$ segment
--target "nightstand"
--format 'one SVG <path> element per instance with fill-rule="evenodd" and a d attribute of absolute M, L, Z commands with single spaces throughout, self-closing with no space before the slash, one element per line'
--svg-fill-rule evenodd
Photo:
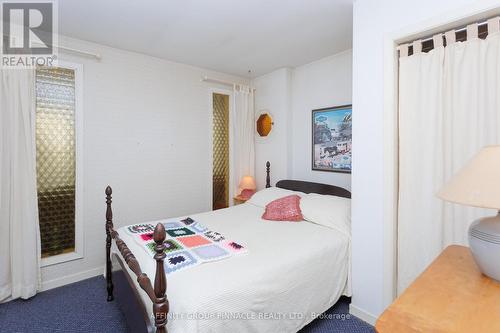
<path fill-rule="evenodd" d="M 249 198 L 245 198 L 238 195 L 233 198 L 234 204 L 235 205 L 241 204 L 246 202 Z"/>
<path fill-rule="evenodd" d="M 403 333 L 408 332 L 444 332 L 467 333 L 478 332 L 485 333 L 492 332 L 500 333 L 500 284 L 482 274 L 474 261 L 469 248 L 463 246 L 453 245 L 446 248 L 440 255 L 385 311 L 376 322 L 376 331 L 380 333 L 393 332 Z"/>

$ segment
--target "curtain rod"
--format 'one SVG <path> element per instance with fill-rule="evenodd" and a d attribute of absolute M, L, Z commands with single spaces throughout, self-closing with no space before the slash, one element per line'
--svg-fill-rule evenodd
<path fill-rule="evenodd" d="M 422 43 L 425 42 L 432 40 L 435 35 L 439 35 L 439 34 L 443 35 L 446 33 L 444 32 L 439 32 L 430 36 L 426 36 L 426 37 L 420 39 Z M 457 33 L 468 30 L 467 29 L 467 25 L 466 25 L 456 29 L 449 29 L 455 31 L 455 33 Z M 487 25 L 488 21 L 486 20 L 477 23 L 478 27 Z M 404 43 L 400 43 L 400 45 L 403 44 L 410 43 L 408 42 L 402 42 Z"/>
<path fill-rule="evenodd" d="M 207 77 L 209 76 L 204 76 L 199 80 L 202 82 L 211 82 L 220 84 L 233 86 L 240 85 L 242 84 L 223 80 Z M 250 89 L 252 89 L 254 91 L 257 89 L 250 87 Z"/>
<path fill-rule="evenodd" d="M 95 58 L 95 59 L 100 61 L 102 59 L 102 55 L 98 53 L 93 53 L 86 51 L 84 51 L 67 47 L 61 46 L 55 47 L 57 48 L 66 51 L 73 52 L 78 54 Z"/>
<path fill-rule="evenodd" d="M 63 46 L 60 46 L 48 45 L 54 47 L 60 50 L 71 52 L 86 56 L 93 58 L 94 58 L 97 60 L 101 60 L 102 58 L 103 57 L 99 54 L 72 48 Z M 45 45 L 36 42 L 33 44 L 40 45 Z"/>
<path fill-rule="evenodd" d="M 90 52 L 72 48 L 63 46 L 56 46 L 52 44 L 48 45 L 56 48 L 60 50 L 71 52 L 90 57 L 94 58 L 97 60 L 101 60 L 102 58 L 101 54 L 95 53 Z M 33 44 L 41 46 L 45 46 L 46 45 L 41 43 L 35 42 L 33 42 Z M 8 37 L 7 35 L 3 34 L 1 36 Z"/>

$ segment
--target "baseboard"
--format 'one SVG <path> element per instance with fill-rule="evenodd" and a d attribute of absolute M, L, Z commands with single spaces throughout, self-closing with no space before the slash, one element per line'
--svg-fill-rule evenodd
<path fill-rule="evenodd" d="M 357 307 L 351 303 L 349 307 L 349 312 L 354 316 L 368 323 L 373 326 L 375 325 L 377 318 L 377 317 L 368 312 Z"/>
<path fill-rule="evenodd" d="M 58 278 L 47 281 L 42 281 L 42 287 L 41 291 L 44 291 L 59 287 L 86 279 L 94 277 L 100 275 L 102 275 L 104 271 L 104 267 L 98 267 L 93 269 L 85 271 L 70 275 L 63 276 Z"/>

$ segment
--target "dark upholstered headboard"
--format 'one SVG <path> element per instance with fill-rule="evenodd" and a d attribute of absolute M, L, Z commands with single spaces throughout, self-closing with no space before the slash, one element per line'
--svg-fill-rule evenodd
<path fill-rule="evenodd" d="M 332 195 L 351 199 L 351 193 L 347 190 L 343 188 L 332 185 L 311 182 L 295 180 L 281 180 L 276 183 L 276 187 L 296 191 L 307 193 L 316 193 L 326 195 Z"/>
<path fill-rule="evenodd" d="M 326 195 L 332 195 L 351 199 L 351 192 L 343 188 L 332 185 L 311 182 L 295 180 L 281 180 L 276 183 L 276 187 L 296 191 L 307 193 L 314 193 Z M 271 187 L 270 180 L 270 163 L 268 160 L 266 163 L 266 188 Z"/>

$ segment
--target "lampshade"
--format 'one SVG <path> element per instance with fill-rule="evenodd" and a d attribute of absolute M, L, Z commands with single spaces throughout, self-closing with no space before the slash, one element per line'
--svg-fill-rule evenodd
<path fill-rule="evenodd" d="M 256 189 L 256 185 L 253 177 L 251 176 L 244 176 L 241 180 L 239 184 L 239 188 L 242 189 L 247 189 L 254 190 Z"/>
<path fill-rule="evenodd" d="M 467 205 L 485 208 L 500 209 L 500 144 L 493 146 L 486 146 L 455 175 L 443 187 L 437 194 L 441 199 L 452 202 Z"/>

